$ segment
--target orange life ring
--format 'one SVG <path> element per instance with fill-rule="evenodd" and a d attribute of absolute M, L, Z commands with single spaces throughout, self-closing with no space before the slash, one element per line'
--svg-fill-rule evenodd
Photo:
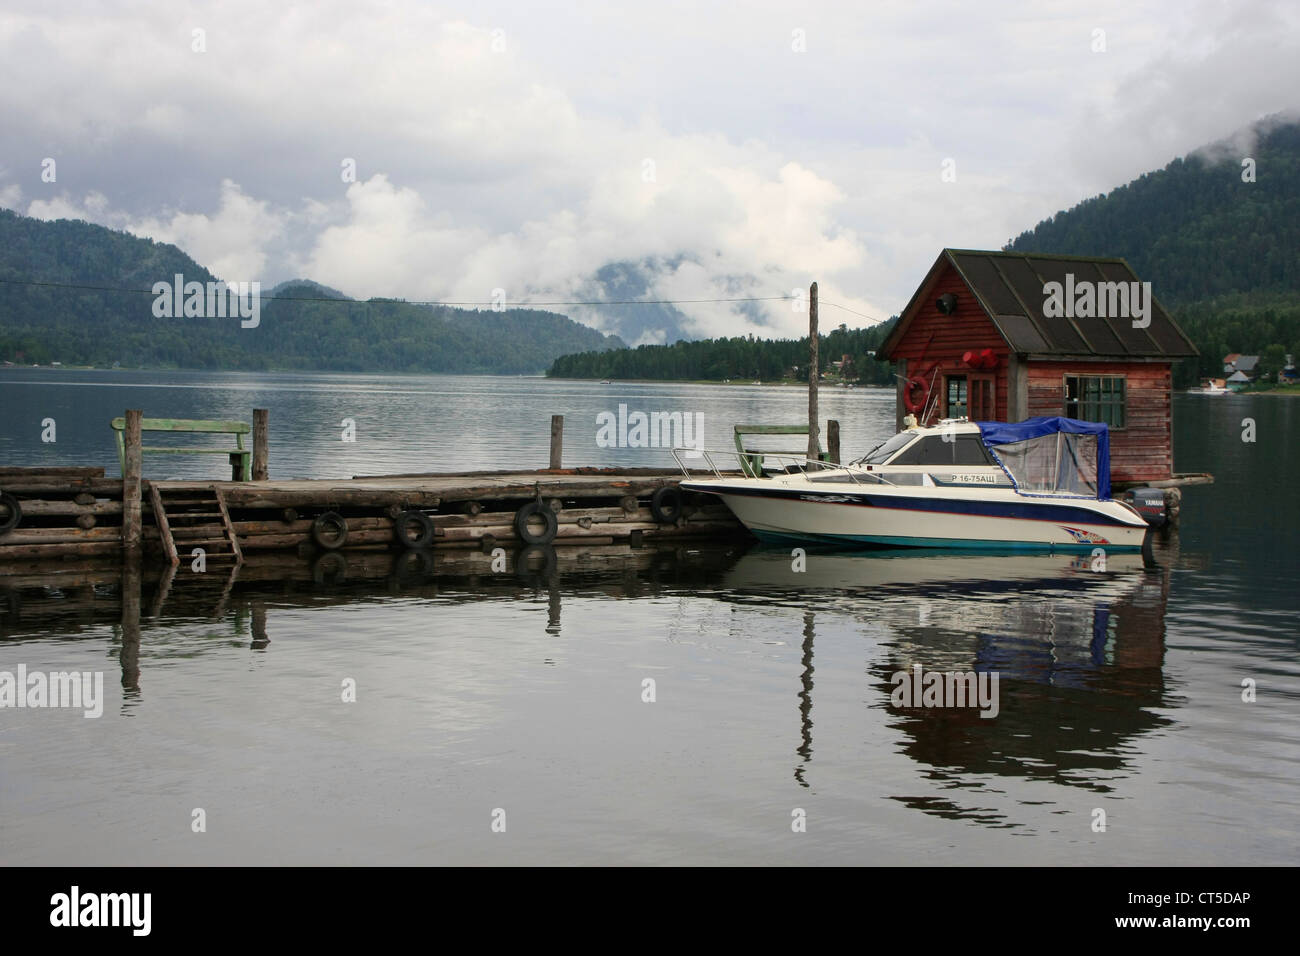
<path fill-rule="evenodd" d="M 930 385 L 929 379 L 936 367 L 932 364 L 919 371 L 906 380 L 903 391 L 903 402 L 908 411 L 914 415 L 919 414 L 923 411 L 929 399 Z M 913 397 L 914 392 L 919 393 L 918 397 Z"/>

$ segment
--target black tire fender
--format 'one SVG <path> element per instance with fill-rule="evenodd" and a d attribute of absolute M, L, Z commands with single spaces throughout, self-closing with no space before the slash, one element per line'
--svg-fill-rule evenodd
<path fill-rule="evenodd" d="M 411 550 L 421 550 L 427 548 L 433 539 L 435 532 L 432 520 L 424 512 L 407 510 L 400 513 L 394 521 L 394 536 L 399 543 Z"/>
<path fill-rule="evenodd" d="M 22 519 L 22 510 L 19 502 L 14 496 L 0 491 L 0 503 L 8 512 L 8 516 L 0 520 L 0 535 L 4 535 L 18 526 Z"/>
<path fill-rule="evenodd" d="M 311 529 L 311 536 L 316 545 L 324 550 L 330 551 L 340 549 L 347 540 L 348 532 L 346 520 L 337 512 L 328 511 L 314 519 Z"/>
<path fill-rule="evenodd" d="M 514 520 L 514 528 L 521 540 L 527 545 L 548 545 L 555 539 L 558 531 L 558 520 L 554 512 L 546 503 L 535 501 L 523 505 L 516 513 Z M 539 518 L 545 523 L 542 533 L 534 532 L 528 522 L 534 517 Z"/>
<path fill-rule="evenodd" d="M 682 493 L 677 487 L 667 486 L 656 490 L 651 498 L 650 507 L 652 516 L 655 522 L 662 524 L 675 524 L 683 514 Z"/>

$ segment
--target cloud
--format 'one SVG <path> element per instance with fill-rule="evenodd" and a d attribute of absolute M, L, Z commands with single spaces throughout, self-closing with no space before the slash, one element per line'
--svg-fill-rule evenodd
<path fill-rule="evenodd" d="M 758 0 L 739 18 L 731 7 L 670 2 L 585 9 L 580 17 L 519 4 L 334 0 L 292 7 L 233 0 L 192 7 L 149 0 L 124 8 L 14 0 L 0 16 L 0 202 L 47 218 L 72 215 L 175 243 L 223 277 L 273 282 L 304 275 L 354 295 L 483 302 L 503 288 L 511 302 L 615 298 L 601 277 L 614 264 L 636 272 L 639 293 L 654 299 L 781 295 L 817 279 L 823 299 L 880 318 L 900 309 L 943 246 L 997 247 L 1040 219 L 1280 108 L 1299 86 L 1296 15 L 1282 2 L 1143 7 L 1119 0 L 1079 4 L 1050 0 L 991 11 L 954 0 L 857 8 L 829 2 L 799 6 Z M 693 334 L 796 334 L 807 320 L 785 302 L 683 304 L 678 315 L 637 325 L 637 337 L 672 333 L 674 322 Z M 625 321 L 626 309 L 564 307 L 574 317 L 608 328 Z M 40 161 L 58 158 L 58 183 L 40 181 Z M 821 321 L 864 319 L 830 307 Z M 955 182 L 940 178 L 943 161 L 954 161 Z M 794 30 L 804 31 L 806 53 L 792 49 Z M 194 52 L 193 30 L 204 30 L 205 52 Z M 1105 31 L 1106 51 L 1092 50 L 1098 29 Z"/>
<path fill-rule="evenodd" d="M 109 199 L 101 193 L 91 191 L 79 201 L 65 192 L 49 199 L 33 199 L 27 207 L 26 214 L 39 219 L 83 219 L 176 245 L 217 276 L 228 281 L 251 281 L 262 275 L 266 265 L 266 246 L 282 234 L 285 216 L 272 210 L 267 202 L 254 199 L 244 194 L 236 183 L 227 180 L 222 182 L 219 208 L 212 215 L 174 211 L 162 217 L 133 218 L 122 211 L 109 209 Z"/>

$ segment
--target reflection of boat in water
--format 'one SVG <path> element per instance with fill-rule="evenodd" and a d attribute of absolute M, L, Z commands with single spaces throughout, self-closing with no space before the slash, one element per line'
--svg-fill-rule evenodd
<path fill-rule="evenodd" d="M 714 478 L 686 477 L 680 488 L 719 496 L 756 537 L 769 542 L 814 542 L 842 546 L 965 548 L 1005 547 L 1029 550 L 1137 550 L 1143 545 L 1148 525 L 1135 509 L 1110 497 L 1108 431 L 1106 425 L 1061 418 L 1040 418 L 1012 424 L 957 420 L 904 430 L 849 466 L 827 468 L 799 462 L 776 473 L 766 471 L 761 457 L 739 453 L 743 476 L 725 477 L 714 467 Z"/>
<path fill-rule="evenodd" d="M 1103 791 L 1125 771 L 1132 738 L 1170 723 L 1159 711 L 1168 705 L 1163 667 L 1169 571 L 1133 555 L 1110 555 L 1103 563 L 1088 555 L 1040 555 L 926 551 L 808 552 L 803 559 L 789 550 L 755 549 L 737 560 L 721 577 L 720 599 L 733 602 L 780 603 L 805 608 L 796 779 L 803 785 L 814 764 L 814 636 L 831 615 L 849 615 L 862 622 L 879 646 L 867 668 L 876 706 L 887 711 L 887 726 L 901 738 L 898 751 L 919 764 L 941 793 L 909 791 L 894 798 L 930 814 L 1007 827 L 1012 810 L 991 807 L 997 776 L 1014 776 Z M 999 707 L 993 719 L 982 718 L 976 709 L 957 707 L 893 707 L 891 699 L 897 676 L 919 666 L 925 672 L 997 674 Z"/>
<path fill-rule="evenodd" d="M 1034 586 L 1061 588 L 1121 588 L 1145 567 L 1142 555 L 1124 551 L 1113 555 L 1072 553 L 1036 554 L 1010 549 L 957 549 L 949 550 L 889 549 L 862 551 L 799 549 L 802 554 L 770 546 L 751 549 L 724 573 L 723 585 L 740 591 L 759 590 L 770 593 L 788 590 L 801 595 L 812 589 L 852 594 L 876 594 L 880 589 L 938 600 L 969 593 L 1023 592 Z"/>

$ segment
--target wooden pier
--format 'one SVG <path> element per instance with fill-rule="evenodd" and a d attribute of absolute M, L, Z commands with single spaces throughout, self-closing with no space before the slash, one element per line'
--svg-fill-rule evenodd
<path fill-rule="evenodd" d="M 247 553 L 285 551 L 307 554 L 342 550 L 513 549 L 533 545 L 647 544 L 746 534 L 727 508 L 715 499 L 680 492 L 681 472 L 659 469 L 560 468 L 563 418 L 552 419 L 551 469 L 366 476 L 343 479 L 272 479 L 268 477 L 265 410 L 254 411 L 251 463 L 242 447 L 230 452 L 233 469 L 253 480 L 189 481 L 144 479 L 142 473 L 141 430 L 229 432 L 236 422 L 191 423 L 145 419 L 134 410 L 113 425 L 122 438 L 122 479 L 105 477 L 104 468 L 0 468 L 0 529 L 13 521 L 15 503 L 20 514 L 16 526 L 0 533 L 0 563 L 138 555 L 174 566 L 200 556 L 204 565 L 240 564 Z"/>

